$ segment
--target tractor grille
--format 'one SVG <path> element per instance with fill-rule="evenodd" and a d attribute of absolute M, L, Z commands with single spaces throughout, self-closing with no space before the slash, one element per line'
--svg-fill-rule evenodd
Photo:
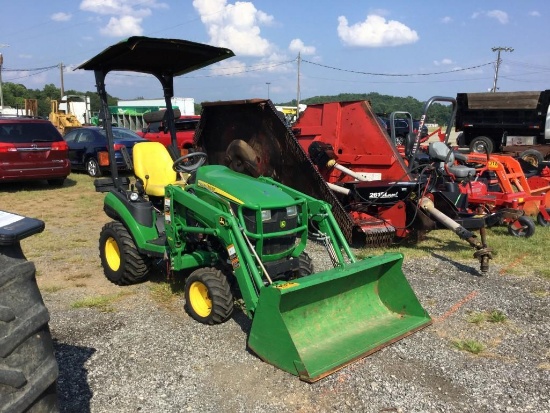
<path fill-rule="evenodd" d="M 287 216 L 286 209 L 271 209 L 271 218 L 261 222 L 263 234 L 270 234 L 295 229 L 297 226 L 297 219 L 298 215 L 291 217 Z M 286 251 L 294 247 L 296 239 L 296 235 L 287 235 L 276 237 L 263 239 L 263 249 L 262 254 L 274 254 Z M 255 234 L 259 233 L 258 224 L 256 218 L 256 211 L 251 209 L 243 208 L 243 215 L 247 231 Z M 251 237 L 251 242 L 255 245 L 256 241 Z"/>

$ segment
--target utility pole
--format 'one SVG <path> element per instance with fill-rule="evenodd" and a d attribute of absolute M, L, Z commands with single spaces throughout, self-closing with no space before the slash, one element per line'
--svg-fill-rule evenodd
<path fill-rule="evenodd" d="M 497 83 L 499 67 L 501 63 L 500 55 L 501 51 L 512 52 L 515 50 L 511 47 L 493 47 L 492 50 L 494 52 L 498 52 L 497 57 L 495 68 L 495 72 L 493 85 L 492 90 L 493 93 L 497 91 Z"/>
<path fill-rule="evenodd" d="M 267 88 L 267 97 L 269 100 L 270 96 L 270 84 L 271 84 L 270 82 L 266 82 Z"/>
<path fill-rule="evenodd" d="M 0 115 L 3 111 L 4 107 L 4 103 L 2 87 L 2 74 L 3 56 L 1 52 L 0 55 Z M 9 45 L 5 44 L 0 44 L 0 48 L 3 47 L 9 47 Z"/>
<path fill-rule="evenodd" d="M 61 94 L 61 100 L 63 99 L 64 93 L 64 85 L 63 70 L 64 66 L 63 63 L 61 63 L 59 64 L 60 70 L 61 82 L 61 86 L 60 90 Z"/>
<path fill-rule="evenodd" d="M 1 72 L 2 74 L 3 56 L 1 52 L 0 55 L 0 115 L 3 111 L 4 105 L 4 103 L 2 88 L 2 77 Z"/>
<path fill-rule="evenodd" d="M 301 58 L 301 54 L 299 51 L 297 61 L 297 97 L 296 102 L 297 110 L 296 115 L 296 119 L 297 121 L 299 117 L 300 107 L 300 72 Z"/>

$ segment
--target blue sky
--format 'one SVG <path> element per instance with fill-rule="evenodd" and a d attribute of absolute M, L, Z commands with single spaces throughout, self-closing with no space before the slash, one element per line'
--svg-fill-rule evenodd
<path fill-rule="evenodd" d="M 275 102 L 288 101 L 297 97 L 297 55 L 301 54 L 300 78 L 301 98 L 342 93 L 362 93 L 375 92 L 397 96 L 411 96 L 423 101 L 434 95 L 455 96 L 457 92 L 486 91 L 492 87 L 497 53 L 491 50 L 495 47 L 512 47 L 514 52 L 502 52 L 497 86 L 500 91 L 539 90 L 550 88 L 550 50 L 546 25 L 550 17 L 550 1 L 483 0 L 439 1 L 434 0 L 354 1 L 255 0 L 249 1 L 217 0 L 103 0 L 9 1 L 3 0 L 0 18 L 0 51 L 4 57 L 2 80 L 40 89 L 46 84 L 62 85 L 59 68 L 37 70 L 64 63 L 64 88 L 95 92 L 94 76 L 86 71 L 73 71 L 74 67 L 120 40 L 133 35 L 183 39 L 231 48 L 236 56 L 219 64 L 181 77 L 175 82 L 175 96 L 195 98 L 195 102 L 255 98 L 269 97 Z M 110 74 L 106 79 L 109 94 L 125 99 L 162 97 L 157 80 L 133 74 Z"/>

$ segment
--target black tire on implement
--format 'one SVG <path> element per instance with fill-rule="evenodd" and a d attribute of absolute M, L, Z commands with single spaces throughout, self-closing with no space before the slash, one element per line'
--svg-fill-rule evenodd
<path fill-rule="evenodd" d="M 33 412 L 58 412 L 56 385 L 58 374 L 58 366 L 55 358 L 52 340 L 48 325 L 49 316 L 36 283 L 34 264 L 26 260 L 18 244 L 13 246 L 0 248 L 0 413 Z"/>

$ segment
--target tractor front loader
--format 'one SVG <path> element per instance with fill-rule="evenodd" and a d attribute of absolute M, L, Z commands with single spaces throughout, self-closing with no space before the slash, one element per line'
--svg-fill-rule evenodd
<path fill-rule="evenodd" d="M 231 317 L 235 295 L 242 297 L 252 324 L 248 339 L 248 347 L 263 360 L 307 381 L 315 381 L 346 365 L 430 324 L 430 318 L 419 302 L 402 272 L 402 254 L 394 253 L 357 260 L 337 224 L 330 205 L 267 177 L 253 177 L 234 171 L 224 165 L 203 165 L 207 155 L 197 151 L 180 156 L 157 142 L 135 144 L 133 152 L 136 183 L 129 187 L 113 166 L 111 180 L 96 181 L 96 188 L 106 191 L 104 210 L 112 220 L 103 227 L 100 236 L 100 258 L 106 277 L 117 285 L 128 285 L 146 280 L 154 261 L 166 262 L 170 272 L 187 277 L 185 284 L 186 307 L 192 318 L 206 324 L 222 323 Z M 109 48 L 82 65 L 82 69 L 94 70 L 104 114 L 108 114 L 104 78 L 111 70 L 132 70 L 154 75 L 162 82 L 167 108 L 167 118 L 174 148 L 176 139 L 171 101 L 173 94 L 173 77 L 232 56 L 230 50 L 180 40 L 132 37 Z M 315 273 L 306 246 L 310 229 L 315 228 L 318 238 L 323 241 L 334 268 Z M 109 122 L 105 121 L 111 162 L 114 156 L 112 131 Z"/>

